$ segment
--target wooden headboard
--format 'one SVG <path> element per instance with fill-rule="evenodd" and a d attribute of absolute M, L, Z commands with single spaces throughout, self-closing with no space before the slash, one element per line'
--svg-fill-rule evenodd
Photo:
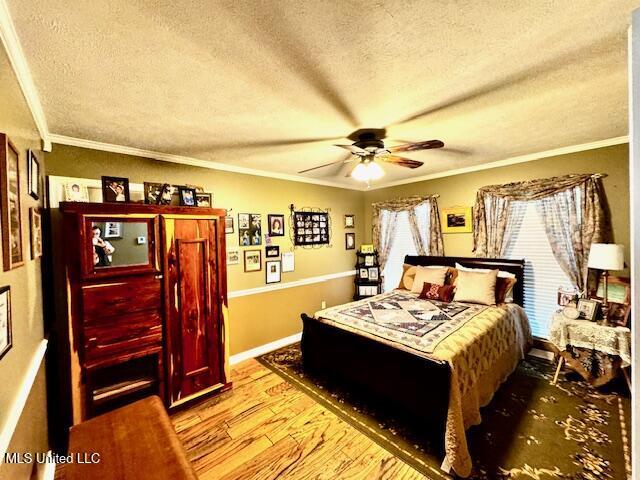
<path fill-rule="evenodd" d="M 439 265 L 453 267 L 458 263 L 463 266 L 471 268 L 499 269 L 514 274 L 516 277 L 517 281 L 513 288 L 513 294 L 514 302 L 521 306 L 524 306 L 524 260 L 464 257 L 428 256 L 414 256 L 406 255 L 404 263 L 411 265 L 422 266 Z"/>

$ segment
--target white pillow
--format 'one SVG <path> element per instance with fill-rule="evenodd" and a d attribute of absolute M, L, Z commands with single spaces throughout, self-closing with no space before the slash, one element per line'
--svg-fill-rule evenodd
<path fill-rule="evenodd" d="M 459 270 L 456 282 L 456 289 L 454 297 L 454 301 L 461 302 L 476 303 L 486 305 L 496 305 L 495 293 L 498 270 L 491 270 L 487 272 L 483 272 L 464 270 Z"/>
<path fill-rule="evenodd" d="M 448 269 L 447 267 L 438 267 L 432 266 L 428 267 L 418 266 L 416 270 L 415 278 L 412 287 L 411 291 L 415 293 L 422 293 L 423 283 L 429 283 L 439 285 L 444 285 L 446 276 Z"/>
<path fill-rule="evenodd" d="M 491 271 L 491 269 L 473 268 L 465 267 L 456 262 L 455 267 L 458 271 L 464 271 L 479 272 L 486 273 Z M 506 294 L 505 299 L 505 303 L 514 303 L 513 292 L 513 287 L 511 287 Z M 499 270 L 498 275 L 496 276 L 503 278 L 516 278 L 515 274 L 505 271 Z"/>

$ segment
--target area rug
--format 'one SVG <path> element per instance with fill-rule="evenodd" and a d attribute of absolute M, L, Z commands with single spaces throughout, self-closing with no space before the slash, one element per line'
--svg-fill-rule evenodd
<path fill-rule="evenodd" d="M 511 479 L 568 479 L 583 480 L 630 479 L 630 401 L 624 383 L 619 383 L 597 390 L 572 374 L 562 375 L 557 385 L 550 385 L 555 368 L 551 363 L 527 357 L 501 387 L 489 405 L 482 409 L 482 424 L 467 431 L 474 468 L 471 479 L 478 480 Z M 442 459 L 442 438 L 429 438 L 428 433 L 416 431 L 410 420 L 401 418 L 342 386 L 334 384 L 329 380 L 308 375 L 302 367 L 300 347 L 297 343 L 260 356 L 258 361 L 316 400 L 372 440 L 410 465 L 430 479 L 453 479 L 439 469 Z"/>

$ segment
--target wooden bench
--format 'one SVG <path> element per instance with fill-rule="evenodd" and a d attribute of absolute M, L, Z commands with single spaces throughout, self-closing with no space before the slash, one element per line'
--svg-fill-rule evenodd
<path fill-rule="evenodd" d="M 152 479 L 157 480 L 195 480 L 197 477 L 176 434 L 160 398 L 156 396 L 152 396 L 74 426 L 70 429 L 69 452 L 75 460 L 66 467 L 66 479 L 71 480 L 105 480 L 109 479 L 134 480 Z M 98 453 L 101 460 L 97 463 L 77 463 L 78 459 L 90 462 L 92 453 Z"/>

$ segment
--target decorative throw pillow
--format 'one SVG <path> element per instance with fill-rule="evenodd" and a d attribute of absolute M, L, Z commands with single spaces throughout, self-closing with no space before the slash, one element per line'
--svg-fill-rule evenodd
<path fill-rule="evenodd" d="M 517 280 L 515 274 L 505 271 L 499 269 L 498 276 L 499 279 L 505 279 L 509 278 L 514 280 L 510 287 L 507 282 L 506 293 L 503 302 L 498 301 L 498 289 L 496 292 L 496 297 L 497 303 L 513 303 L 513 285 Z M 486 273 L 491 271 L 491 269 L 475 268 L 465 267 L 456 262 L 456 271 L 464 271 L 481 272 Z M 455 277 L 451 283 L 455 284 Z"/>
<path fill-rule="evenodd" d="M 397 288 L 410 290 L 412 289 L 415 276 L 417 270 L 416 266 L 405 264 L 403 264 L 403 274 L 401 278 L 400 282 Z"/>
<path fill-rule="evenodd" d="M 418 266 L 417 268 L 415 277 L 411 291 L 415 293 L 421 293 L 423 284 L 426 283 L 430 283 L 440 285 L 444 285 L 448 269 L 447 267 L 426 267 Z"/>
<path fill-rule="evenodd" d="M 444 302 L 449 303 L 453 298 L 455 287 L 452 285 L 439 285 L 428 283 L 424 283 L 423 288 L 419 296 L 420 299 L 424 299 L 437 300 Z"/>
<path fill-rule="evenodd" d="M 486 305 L 494 305 L 496 302 L 496 286 L 498 270 L 492 270 L 488 272 L 476 272 L 459 270 L 456 285 L 456 291 L 454 297 L 454 301 L 461 302 L 476 303 Z"/>
<path fill-rule="evenodd" d="M 517 281 L 516 277 L 502 277 L 498 274 L 495 293 L 496 299 L 496 304 L 507 303 L 513 303 L 513 288 Z"/>

